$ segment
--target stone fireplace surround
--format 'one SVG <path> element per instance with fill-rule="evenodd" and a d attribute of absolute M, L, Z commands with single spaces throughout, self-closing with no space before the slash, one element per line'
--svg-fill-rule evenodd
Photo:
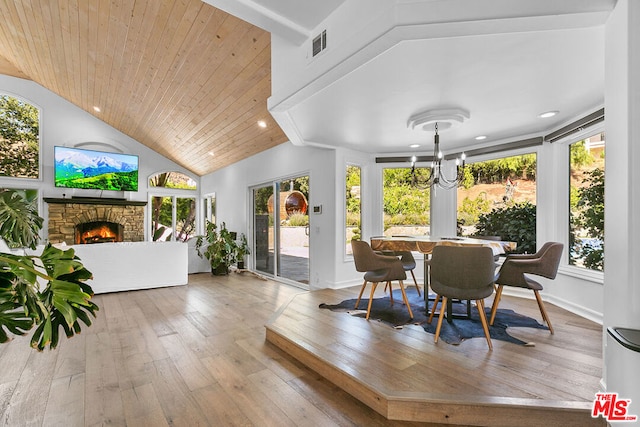
<path fill-rule="evenodd" d="M 48 205 L 48 241 L 52 243 L 59 243 L 74 244 L 76 225 L 87 222 L 104 221 L 120 224 L 123 228 L 123 242 L 137 242 L 144 241 L 144 211 L 147 201 L 130 201 L 122 199 L 92 198 L 72 197 L 74 198 L 43 198 Z"/>

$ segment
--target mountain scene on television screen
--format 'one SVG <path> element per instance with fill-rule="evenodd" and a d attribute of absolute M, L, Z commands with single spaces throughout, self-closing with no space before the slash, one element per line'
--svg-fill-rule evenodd
<path fill-rule="evenodd" d="M 80 152 L 66 152 L 62 155 L 56 156 L 55 163 L 55 178 L 57 186 L 77 188 L 121 190 L 137 190 L 138 173 L 136 165 L 120 161 L 105 155 L 92 157 Z"/>

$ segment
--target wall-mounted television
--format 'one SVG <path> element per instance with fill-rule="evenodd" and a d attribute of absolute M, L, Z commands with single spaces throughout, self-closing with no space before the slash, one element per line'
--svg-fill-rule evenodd
<path fill-rule="evenodd" d="M 138 156 L 134 155 L 114 153 L 67 147 L 54 146 L 54 161 L 55 187 L 120 191 L 138 191 Z"/>

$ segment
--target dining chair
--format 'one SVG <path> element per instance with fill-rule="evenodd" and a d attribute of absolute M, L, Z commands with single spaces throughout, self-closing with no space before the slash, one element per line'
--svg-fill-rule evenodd
<path fill-rule="evenodd" d="M 415 287 L 419 296 L 421 296 L 420 286 L 418 285 L 414 270 L 416 267 L 416 261 L 411 251 L 396 251 L 395 254 L 396 256 L 400 256 L 400 260 L 404 268 L 405 272 L 410 272 L 414 282 Z"/>
<path fill-rule="evenodd" d="M 492 351 L 492 344 L 489 332 L 484 306 L 484 299 L 492 294 L 494 290 L 495 273 L 493 257 L 493 252 L 490 247 L 474 246 L 453 246 L 439 245 L 433 248 L 431 263 L 431 288 L 437 295 L 427 323 L 431 323 L 439 301 L 442 299 L 434 340 L 437 344 L 441 330 L 443 317 L 446 310 L 451 310 L 451 305 L 446 304 L 450 298 L 465 300 L 475 300 L 478 312 L 489 348 Z"/>
<path fill-rule="evenodd" d="M 510 286 L 531 289 L 534 293 L 543 320 L 547 325 L 552 335 L 554 331 L 545 308 L 541 297 L 539 291 L 543 290 L 542 284 L 525 275 L 528 274 L 540 276 L 553 280 L 555 279 L 563 250 L 564 244 L 557 242 L 547 242 L 534 254 L 516 254 L 508 255 L 501 268 L 496 279 L 497 289 L 491 311 L 490 324 L 493 324 L 504 286 Z"/>
<path fill-rule="evenodd" d="M 391 286 L 392 282 L 398 280 L 404 302 L 411 318 L 413 318 L 413 314 L 404 288 L 403 281 L 407 277 L 401 261 L 398 257 L 383 255 L 374 252 L 367 242 L 359 240 L 352 240 L 351 243 L 355 266 L 358 272 L 364 272 L 364 280 L 354 307 L 357 309 L 367 283 L 372 282 L 371 291 L 367 309 L 366 319 L 369 320 L 371 308 L 376 287 L 381 282 L 385 282 L 390 287 L 391 299 L 391 304 L 393 304 L 393 298 Z"/>
<path fill-rule="evenodd" d="M 384 250 L 379 251 L 373 251 L 383 255 L 388 255 L 399 256 L 404 268 L 405 272 L 409 271 L 413 279 L 418 295 L 421 296 L 421 290 L 419 285 L 418 285 L 414 270 L 417 266 L 416 261 L 411 251 L 402 251 Z M 386 236 L 374 236 L 370 238 L 372 239 L 384 238 Z M 412 237 L 410 236 L 403 236 L 395 235 L 391 237 Z M 386 291 L 388 284 L 384 286 Z"/>

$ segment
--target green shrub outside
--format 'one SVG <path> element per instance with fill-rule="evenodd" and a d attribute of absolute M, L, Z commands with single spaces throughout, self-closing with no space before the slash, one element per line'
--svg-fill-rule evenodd
<path fill-rule="evenodd" d="M 419 214 L 399 214 L 393 216 L 385 214 L 384 217 L 384 231 L 393 226 L 404 226 L 411 225 L 422 226 L 430 224 L 430 215 L 427 213 L 423 213 Z"/>
<path fill-rule="evenodd" d="M 515 253 L 536 253 L 536 206 L 527 201 L 523 203 L 516 203 L 511 206 L 495 209 L 486 214 L 481 214 L 476 225 L 477 234 L 482 235 L 496 235 L 500 236 L 502 240 L 517 242 L 517 247 Z"/>
<path fill-rule="evenodd" d="M 286 225 L 293 227 L 298 226 L 305 226 L 309 225 L 309 216 L 301 213 L 294 213 L 289 216 L 287 220 Z"/>
<path fill-rule="evenodd" d="M 474 224 L 478 222 L 480 214 L 487 214 L 490 210 L 491 204 L 486 197 L 486 193 L 482 192 L 477 198 L 472 200 L 468 197 L 464 198 L 461 206 L 458 210 L 458 222 L 464 225 Z"/>

